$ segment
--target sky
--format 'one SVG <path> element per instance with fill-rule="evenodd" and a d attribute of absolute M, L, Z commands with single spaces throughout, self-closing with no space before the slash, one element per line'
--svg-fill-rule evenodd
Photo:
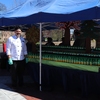
<path fill-rule="evenodd" d="M 12 9 L 20 4 L 25 2 L 27 0 L 0 0 L 0 3 L 4 4 L 6 6 L 7 10 L 8 10 Z"/>

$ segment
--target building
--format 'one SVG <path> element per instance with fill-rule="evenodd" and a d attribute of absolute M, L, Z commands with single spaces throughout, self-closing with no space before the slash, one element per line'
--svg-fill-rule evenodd
<path fill-rule="evenodd" d="M 0 43 L 5 42 L 6 42 L 8 38 L 12 35 L 14 35 L 14 31 L 0 31 Z M 25 36 L 25 32 L 22 32 L 22 36 L 24 37 Z"/>

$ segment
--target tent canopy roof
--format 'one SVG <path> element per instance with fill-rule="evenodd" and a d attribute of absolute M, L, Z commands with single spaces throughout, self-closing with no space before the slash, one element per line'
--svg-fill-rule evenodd
<path fill-rule="evenodd" d="M 44 22 L 58 22 L 62 21 L 79 20 L 87 20 L 100 18 L 100 0 L 26 0 L 26 1 L 23 5 L 16 7 L 16 8 L 6 12 L 2 14 L 0 14 L 0 26 L 5 25 L 13 25 L 26 24 L 30 24 Z"/>

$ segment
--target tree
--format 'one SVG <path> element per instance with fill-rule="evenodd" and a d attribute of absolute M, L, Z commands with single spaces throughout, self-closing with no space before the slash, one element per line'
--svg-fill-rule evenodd
<path fill-rule="evenodd" d="M 99 25 L 93 20 L 85 20 L 87 21 L 83 21 L 81 24 L 81 28 L 80 32 L 82 33 L 82 37 L 87 38 L 87 37 L 90 38 L 94 38 L 92 39 L 97 38 L 98 38 L 98 34 L 97 36 L 95 33 L 100 31 L 100 30 L 97 29 L 99 28 L 95 27 Z"/>
<path fill-rule="evenodd" d="M 99 31 L 97 27 L 95 27 L 99 25 L 93 20 L 85 20 L 87 21 L 83 21 L 81 25 L 81 29 L 80 32 L 83 33 L 79 36 L 82 37 L 86 38 L 86 53 L 91 53 L 91 39 L 94 39 L 95 37 L 95 39 L 99 37 L 95 34 L 95 33 Z"/>
<path fill-rule="evenodd" d="M 35 53 L 37 51 L 36 44 L 38 41 L 39 43 L 39 36 L 40 38 L 39 29 L 35 26 L 33 26 L 27 30 L 26 33 L 26 40 L 28 40 L 27 44 L 27 48 L 28 50 L 28 46 L 31 45 L 31 52 Z M 29 48 L 30 48 L 30 47 L 29 46 Z"/>
<path fill-rule="evenodd" d="M 79 27 L 80 21 L 69 21 L 67 22 L 57 22 L 56 25 L 57 26 L 60 28 L 65 30 L 65 36 L 64 34 L 65 40 L 64 39 L 66 46 L 70 46 L 70 28 L 75 28 L 73 29 L 79 30 L 81 28 Z"/>
<path fill-rule="evenodd" d="M 13 0 L 13 7 L 16 7 L 23 4 L 26 0 Z"/>
<path fill-rule="evenodd" d="M 6 11 L 7 9 L 5 5 L 1 3 L 0 4 L 0 12 Z"/>

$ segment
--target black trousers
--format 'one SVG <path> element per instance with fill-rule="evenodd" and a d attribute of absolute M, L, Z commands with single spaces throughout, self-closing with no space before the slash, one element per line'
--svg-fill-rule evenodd
<path fill-rule="evenodd" d="M 25 67 L 25 58 L 24 60 L 18 61 L 13 61 L 13 65 L 9 66 L 11 67 L 10 71 L 11 69 L 11 77 L 13 87 L 14 86 L 18 86 L 16 85 L 22 86 L 24 82 L 23 78 Z"/>

